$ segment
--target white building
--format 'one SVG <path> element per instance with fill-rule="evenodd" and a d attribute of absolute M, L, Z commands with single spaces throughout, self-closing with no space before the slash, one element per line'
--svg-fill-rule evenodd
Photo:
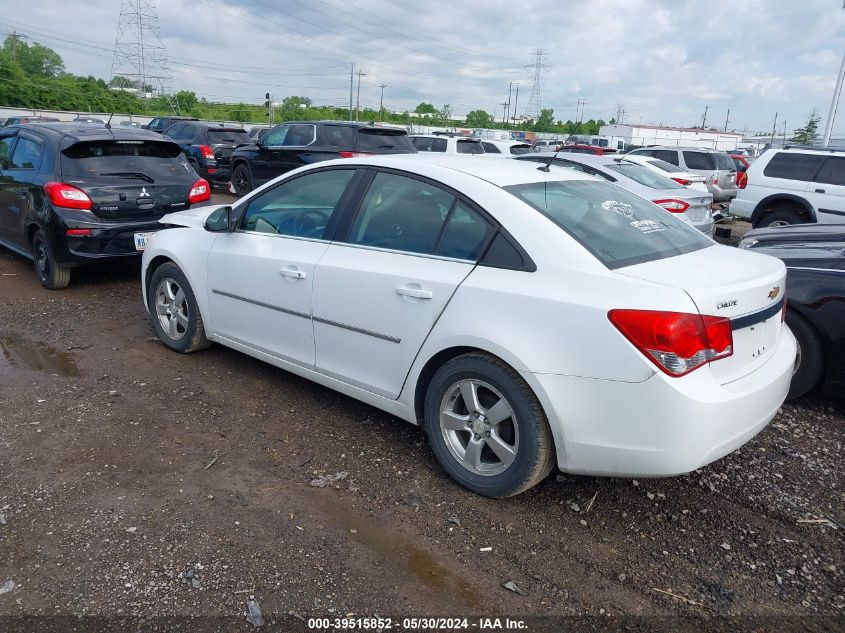
<path fill-rule="evenodd" d="M 665 145 L 671 145 L 695 147 L 704 147 L 725 150 L 734 150 L 742 140 L 742 134 L 725 132 L 713 129 L 700 129 L 627 124 L 610 124 L 600 127 L 600 135 L 608 137 L 623 139 L 628 146 Z"/>

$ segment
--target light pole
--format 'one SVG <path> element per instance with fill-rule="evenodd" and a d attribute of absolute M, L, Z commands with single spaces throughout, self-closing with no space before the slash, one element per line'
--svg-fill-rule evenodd
<path fill-rule="evenodd" d="M 845 54 L 843 56 L 835 88 L 828 117 L 826 123 L 823 138 L 823 146 L 827 147 L 830 143 L 830 139 L 833 125 L 835 119 L 843 83 L 843 78 L 845 78 Z"/>
<path fill-rule="evenodd" d="M 358 71 L 355 73 L 358 77 L 357 93 L 356 104 L 356 109 L 355 118 L 356 122 L 359 121 L 360 99 L 361 76 L 366 76 L 366 72 Z"/>

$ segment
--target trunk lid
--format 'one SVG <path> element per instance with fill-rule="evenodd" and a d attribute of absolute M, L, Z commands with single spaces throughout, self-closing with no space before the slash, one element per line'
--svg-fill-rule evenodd
<path fill-rule="evenodd" d="M 733 338 L 733 355 L 710 363 L 710 370 L 720 384 L 726 384 L 748 375 L 764 364 L 772 356 L 782 331 L 780 309 L 786 293 L 786 267 L 776 258 L 722 246 L 716 246 L 686 254 L 619 269 L 618 273 L 684 290 L 690 297 L 702 315 L 731 318 Z M 719 270 L 713 269 L 714 249 L 718 249 Z"/>
<path fill-rule="evenodd" d="M 93 203 L 92 211 L 100 218 L 113 220 L 134 219 L 155 219 L 166 213 L 187 209 L 190 205 L 188 198 L 190 185 L 149 184 L 140 180 L 124 181 L 111 177 L 107 182 L 97 179 L 78 186 L 88 194 Z"/>

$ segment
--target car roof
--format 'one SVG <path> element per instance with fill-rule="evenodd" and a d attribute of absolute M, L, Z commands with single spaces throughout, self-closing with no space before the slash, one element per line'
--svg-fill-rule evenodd
<path fill-rule="evenodd" d="M 536 182 L 582 180 L 596 181 L 595 177 L 580 172 L 562 168 L 548 172 L 540 171 L 538 163 L 525 161 L 524 168 L 521 161 L 492 159 L 480 155 L 466 156 L 432 153 L 386 155 L 337 160 L 332 163 L 339 165 L 355 164 L 386 167 L 410 171 L 435 178 L 445 170 L 466 174 L 488 182 L 499 187 Z M 320 165 L 325 165 L 329 162 L 321 162 Z"/>
<path fill-rule="evenodd" d="M 76 122 L 35 122 L 24 125 L 18 125 L 10 126 L 9 129 L 15 128 L 20 130 L 35 131 L 40 132 L 47 136 L 58 139 L 62 139 L 65 147 L 79 141 L 110 140 L 155 140 L 162 141 L 161 135 L 145 129 L 126 126 L 117 126 L 107 127 L 103 125 L 93 125 Z"/>
<path fill-rule="evenodd" d="M 531 155 L 535 157 L 551 158 L 557 156 L 559 160 L 566 160 L 574 162 L 581 162 L 589 165 L 598 166 L 604 166 L 608 164 L 608 161 L 613 161 L 622 156 L 614 154 L 602 155 L 587 153 L 582 153 L 562 152 L 561 155 L 554 152 L 538 152 Z"/>
<path fill-rule="evenodd" d="M 651 150 L 656 149 L 671 150 L 692 151 L 711 152 L 726 153 L 725 151 L 712 148 L 703 147 L 687 146 L 663 145 L 650 145 L 643 147 L 637 148 L 631 152 L 634 152 L 640 150 Z"/>

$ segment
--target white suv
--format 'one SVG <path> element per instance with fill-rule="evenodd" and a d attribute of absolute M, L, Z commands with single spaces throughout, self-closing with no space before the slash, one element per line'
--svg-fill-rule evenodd
<path fill-rule="evenodd" d="M 845 152 L 840 150 L 787 147 L 783 149 L 770 149 L 754 161 L 746 172 L 746 178 L 730 208 L 732 214 L 750 220 L 753 228 L 808 223 L 845 223 Z"/>
<path fill-rule="evenodd" d="M 411 141 L 418 153 L 432 152 L 443 154 L 453 154 L 484 155 L 485 151 L 480 140 L 472 137 L 460 137 L 430 134 L 410 135 Z"/>

